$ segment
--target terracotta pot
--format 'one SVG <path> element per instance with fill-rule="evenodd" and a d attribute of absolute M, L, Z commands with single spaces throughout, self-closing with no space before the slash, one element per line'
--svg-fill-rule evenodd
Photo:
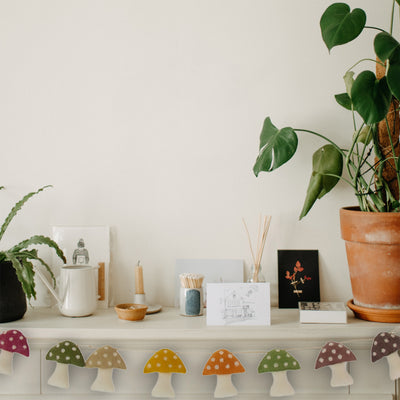
<path fill-rule="evenodd" d="M 353 301 L 356 306 L 374 309 L 399 310 L 400 316 L 400 213 L 383 213 L 361 212 L 358 207 L 349 207 L 340 209 L 341 233 L 346 245 L 346 249 L 353 295 Z"/>

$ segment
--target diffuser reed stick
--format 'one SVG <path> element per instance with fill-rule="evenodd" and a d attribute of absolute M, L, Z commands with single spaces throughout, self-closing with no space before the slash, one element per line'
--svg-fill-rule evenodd
<path fill-rule="evenodd" d="M 259 282 L 259 276 L 261 265 L 261 261 L 265 245 L 266 240 L 268 233 L 272 217 L 268 215 L 262 219 L 261 215 L 260 215 L 257 240 L 256 247 L 256 252 L 254 252 L 248 228 L 246 223 L 244 219 L 243 220 L 249 243 L 252 259 L 254 267 L 252 279 L 253 282 Z"/>

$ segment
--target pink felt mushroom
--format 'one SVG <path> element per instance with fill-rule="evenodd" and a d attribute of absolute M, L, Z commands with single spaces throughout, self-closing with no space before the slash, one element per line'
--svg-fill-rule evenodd
<path fill-rule="evenodd" d="M 386 358 L 389 366 L 389 375 L 391 380 L 395 380 L 400 378 L 400 358 L 398 352 L 400 348 L 400 337 L 392 333 L 385 332 L 381 332 L 374 338 L 371 353 L 372 362 L 375 362 L 381 359 Z"/>
<path fill-rule="evenodd" d="M 1 351 L 0 358 L 0 374 L 13 375 L 13 359 L 14 353 L 18 353 L 26 357 L 30 356 L 29 355 L 29 348 L 28 343 L 26 338 L 20 331 L 16 330 L 8 330 L 0 334 L 0 347 Z"/>
<path fill-rule="evenodd" d="M 329 366 L 332 374 L 330 383 L 332 387 L 336 387 L 347 386 L 353 384 L 353 379 L 347 370 L 347 362 L 356 360 L 356 358 L 352 351 L 342 344 L 333 341 L 327 343 L 321 350 L 317 358 L 315 369 L 318 369 L 322 367 Z"/>

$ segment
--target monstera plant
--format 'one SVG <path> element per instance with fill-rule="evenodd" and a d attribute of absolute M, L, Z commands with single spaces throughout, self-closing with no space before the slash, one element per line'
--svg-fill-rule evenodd
<path fill-rule="evenodd" d="M 297 149 L 299 135 L 306 133 L 317 136 L 326 143 L 314 152 L 312 163 L 312 173 L 300 218 L 304 217 L 312 207 L 317 199 L 321 198 L 333 189 L 340 179 L 353 187 L 360 209 L 364 211 L 385 212 L 400 211 L 398 185 L 400 180 L 399 167 L 399 136 L 398 99 L 400 99 L 400 44 L 392 35 L 395 7 L 400 5 L 400 0 L 393 0 L 391 11 L 392 17 L 389 32 L 377 27 L 366 26 L 366 12 L 359 8 L 353 10 L 345 3 L 335 3 L 328 7 L 320 19 L 322 37 L 329 51 L 336 46 L 342 45 L 357 39 L 364 30 L 378 31 L 373 42 L 376 57 L 363 59 L 357 62 L 352 62 L 352 66 L 344 73 L 344 81 L 345 91 L 335 96 L 337 103 L 353 114 L 353 124 L 349 131 L 349 145 L 346 150 L 336 144 L 334 140 L 320 133 L 305 129 L 298 129 L 290 127 L 276 128 L 269 117 L 265 119 L 260 138 L 259 154 L 253 169 L 256 176 L 262 171 L 270 172 L 280 167 L 292 158 Z M 368 69 L 355 76 L 353 69 L 360 64 L 374 67 L 374 71 Z"/>
<path fill-rule="evenodd" d="M 387 4 L 391 11 L 391 23 L 388 31 L 381 28 L 366 25 L 367 18 L 364 10 L 357 8 L 352 10 L 346 3 L 334 3 L 326 9 L 320 20 L 322 38 L 330 52 L 334 47 L 356 40 L 365 30 L 377 31 L 373 41 L 374 55 L 356 62 L 352 60 L 349 69 L 344 72 L 344 91 L 335 96 L 337 103 L 351 113 L 347 148 L 338 145 L 332 138 L 315 131 L 289 127 L 277 128 L 269 117 L 265 119 L 260 138 L 259 154 L 253 169 L 256 176 L 262 171 L 270 172 L 280 167 L 291 159 L 296 152 L 299 135 L 310 134 L 322 139 L 323 145 L 314 152 L 312 159 L 312 171 L 300 219 L 306 215 L 317 201 L 331 191 L 340 180 L 346 182 L 354 191 L 358 206 L 340 209 L 341 234 L 345 241 L 353 296 L 347 303 L 356 316 L 364 319 L 385 322 L 400 322 L 400 204 L 399 200 L 400 166 L 399 126 L 400 72 L 400 44 L 393 36 L 394 15 L 400 6 L 400 0 L 393 0 Z M 354 69 L 366 65 L 366 69 L 356 75 Z M 375 7 L 384 7 L 384 1 L 380 1 Z"/>

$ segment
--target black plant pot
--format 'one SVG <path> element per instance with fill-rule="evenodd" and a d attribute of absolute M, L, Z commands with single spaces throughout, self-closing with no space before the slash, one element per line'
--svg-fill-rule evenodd
<path fill-rule="evenodd" d="M 26 297 L 21 284 L 18 279 L 14 268 L 11 262 L 7 261 L 0 262 L 0 323 L 13 321 L 21 319 L 24 315 L 27 309 Z"/>

